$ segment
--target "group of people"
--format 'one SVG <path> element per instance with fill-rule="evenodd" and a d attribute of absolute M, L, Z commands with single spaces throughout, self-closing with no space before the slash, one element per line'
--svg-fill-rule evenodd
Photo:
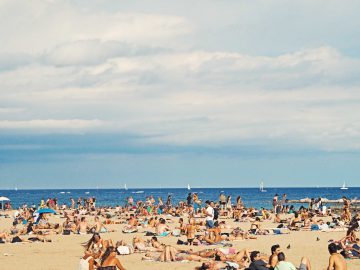
<path fill-rule="evenodd" d="M 347 235 L 342 239 L 329 243 L 328 249 L 330 254 L 328 270 L 347 270 L 344 258 L 353 259 L 360 257 L 360 242 L 356 235 L 360 222 L 360 212 L 351 217 L 350 204 L 345 197 L 343 214 L 326 217 L 313 207 L 301 207 L 297 209 L 287 204 L 286 194 L 279 200 L 277 194 L 274 198 L 272 210 L 249 208 L 245 207 L 239 195 L 233 205 L 231 196 L 221 192 L 217 201 L 206 200 L 203 204 L 197 193 L 189 193 L 184 201 L 174 204 L 170 194 L 163 203 L 162 197 L 157 200 L 152 196 L 147 196 L 144 201 L 135 201 L 131 195 L 127 198 L 124 206 L 108 207 L 97 207 L 95 197 L 71 199 L 68 207 L 58 207 L 56 198 L 40 202 L 40 209 L 48 208 L 55 209 L 64 219 L 63 223 L 51 223 L 48 214 L 37 214 L 36 209 L 24 207 L 15 212 L 13 224 L 11 228 L 0 233 L 0 242 L 50 242 L 52 234 L 71 234 L 88 235 L 92 237 L 84 244 L 84 253 L 80 261 L 79 270 L 108 270 L 125 269 L 117 255 L 129 255 L 136 252 L 142 253 L 142 259 L 148 261 L 195 261 L 200 263 L 199 269 L 208 269 L 212 270 L 231 269 L 266 270 L 270 269 L 283 270 L 295 270 L 295 266 L 288 260 L 279 245 L 272 245 L 270 256 L 253 249 L 235 249 L 233 241 L 246 240 L 255 240 L 261 235 L 290 233 L 290 231 L 305 230 L 344 231 Z M 132 242 L 127 244 L 123 239 L 103 239 L 101 235 L 107 238 L 105 233 L 113 232 L 115 227 L 124 234 L 134 234 Z M 310 259 L 302 257 L 298 269 L 303 270 L 311 270 Z M 173 237 L 177 240 L 173 245 L 163 243 L 160 239 Z M 248 229 L 238 225 L 241 221 L 251 224 Z M 272 219 L 276 226 L 268 229 L 262 223 L 271 224 Z M 195 252 L 193 245 L 198 247 Z"/>

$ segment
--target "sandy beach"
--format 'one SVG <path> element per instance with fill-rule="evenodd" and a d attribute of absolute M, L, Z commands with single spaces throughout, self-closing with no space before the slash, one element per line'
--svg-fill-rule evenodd
<path fill-rule="evenodd" d="M 72 234 L 67 236 L 63 235 L 53 235 L 49 237 L 53 241 L 49 243 L 36 243 L 0 244 L 0 269 L 9 270 L 27 269 L 30 270 L 51 270 L 78 269 L 79 259 L 83 255 L 84 249 L 80 244 L 90 239 L 91 235 L 76 235 Z M 287 259 L 298 266 L 302 256 L 306 256 L 310 258 L 313 269 L 318 270 L 326 269 L 329 255 L 327 249 L 327 244 L 330 239 L 340 240 L 345 234 L 345 232 L 294 231 L 293 231 L 290 234 L 258 236 L 258 239 L 252 240 L 232 241 L 233 246 L 239 249 L 244 248 L 248 248 L 251 250 L 258 250 L 263 253 L 270 254 L 270 247 L 274 244 L 279 244 L 287 256 Z M 130 270 L 145 269 L 154 269 L 164 270 L 170 267 L 177 270 L 184 269 L 193 269 L 201 264 L 198 262 L 173 262 L 169 263 L 161 262 L 146 262 L 141 260 L 142 254 L 132 254 L 118 257 L 125 268 Z M 121 232 L 124 224 L 114 224 L 107 227 L 117 230 L 114 232 L 101 234 L 103 239 L 111 239 L 115 242 L 122 239 L 131 244 L 133 236 L 137 235 L 147 239 L 142 232 L 148 230 L 145 228 L 134 234 L 125 234 Z M 183 248 L 190 248 L 186 246 L 177 246 L 176 242 L 179 238 L 171 236 L 159 238 L 161 242 Z M 347 260 L 348 270 L 354 270 L 360 269 L 360 260 Z M 0 229 L 3 230 L 10 227 L 12 219 L 0 217 Z M 249 229 L 250 223 L 243 222 L 241 223 L 226 219 L 227 223 L 233 226 L 239 226 L 244 229 Z M 270 221 L 264 221 L 261 225 L 265 228 L 274 228 L 276 224 Z M 57 215 L 51 217 L 50 222 L 61 223 L 65 220 Z M 217 246 L 199 246 L 192 249 L 197 250 L 207 248 L 214 248 Z M 173 229 L 177 223 L 178 218 L 171 218 L 175 222 L 169 224 Z M 179 239 L 186 240 L 184 236 Z M 290 249 L 287 248 L 290 243 Z"/>

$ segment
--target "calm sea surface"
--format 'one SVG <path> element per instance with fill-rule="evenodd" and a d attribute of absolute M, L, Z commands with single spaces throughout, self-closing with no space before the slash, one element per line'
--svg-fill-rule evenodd
<path fill-rule="evenodd" d="M 189 191 L 185 189 L 178 188 L 174 189 L 162 188 L 164 189 L 130 189 L 126 190 L 122 189 L 55 189 L 47 190 L 43 189 L 39 190 L 0 190 L 0 196 L 8 197 L 11 200 L 13 207 L 18 207 L 24 204 L 38 204 L 42 198 L 57 198 L 60 205 L 64 203 L 69 205 L 71 197 L 75 199 L 82 197 L 96 196 L 97 201 L 97 205 L 108 206 L 124 205 L 125 201 L 128 196 L 133 196 L 135 200 L 145 200 L 146 196 L 162 197 L 165 203 L 167 195 L 172 194 L 172 201 L 175 203 L 185 199 Z M 360 197 L 360 188 L 350 188 L 347 190 L 342 190 L 339 188 L 266 188 L 267 192 L 260 192 L 258 188 L 193 188 L 190 192 L 197 192 L 201 200 L 218 200 L 219 195 L 222 191 L 227 195 L 232 195 L 232 202 L 235 203 L 236 197 L 240 195 L 246 206 L 271 208 L 272 199 L 275 193 L 281 194 L 286 193 L 288 199 L 301 199 L 307 197 L 311 198 L 320 196 L 324 198 L 333 199 L 339 199 L 344 195 L 352 199 Z"/>

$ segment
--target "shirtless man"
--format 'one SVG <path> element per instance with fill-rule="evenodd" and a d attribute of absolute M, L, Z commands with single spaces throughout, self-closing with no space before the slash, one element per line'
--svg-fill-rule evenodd
<path fill-rule="evenodd" d="M 169 226 L 165 224 L 165 219 L 161 218 L 160 217 L 159 223 L 156 228 L 156 234 L 162 236 L 166 236 L 170 234 L 170 230 Z"/>
<path fill-rule="evenodd" d="M 95 223 L 92 228 L 93 228 L 96 233 L 104 232 L 108 232 L 109 230 L 105 227 L 103 223 L 100 222 L 100 220 L 98 216 L 95 216 L 94 219 Z"/>
<path fill-rule="evenodd" d="M 330 254 L 329 260 L 329 264 L 327 268 L 327 270 L 347 270 L 347 267 L 346 262 L 343 256 L 337 253 L 337 249 L 338 250 L 336 243 L 332 243 L 328 245 L 328 250 Z"/>
<path fill-rule="evenodd" d="M 77 230 L 79 234 L 87 234 L 89 227 L 85 217 L 82 217 L 80 222 L 78 226 L 77 225 Z"/>

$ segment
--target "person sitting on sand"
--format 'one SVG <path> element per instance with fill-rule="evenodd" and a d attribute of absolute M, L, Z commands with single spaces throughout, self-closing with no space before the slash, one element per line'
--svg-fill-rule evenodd
<path fill-rule="evenodd" d="M 179 218 L 179 226 L 175 228 L 179 230 L 181 235 L 187 234 L 186 233 L 186 228 L 187 226 L 184 222 L 183 218 Z"/>
<path fill-rule="evenodd" d="M 192 245 L 195 238 L 196 229 L 195 220 L 194 218 L 190 218 L 189 220 L 189 224 L 186 225 L 186 227 L 185 232 L 187 237 L 187 241 L 188 245 Z"/>
<path fill-rule="evenodd" d="M 334 243 L 330 243 L 328 246 L 328 250 L 330 254 L 328 268 L 327 266 L 327 270 L 347 270 L 347 267 L 346 262 L 343 256 L 338 253 L 338 246 Z"/>
<path fill-rule="evenodd" d="M 82 235 L 86 235 L 87 234 L 89 230 L 89 226 L 87 222 L 85 217 L 81 217 L 81 220 L 77 227 L 77 230 L 78 234 Z"/>
<path fill-rule="evenodd" d="M 254 222 L 251 223 L 253 224 L 251 224 L 249 232 L 252 234 L 260 235 L 264 235 L 269 234 L 269 231 L 265 229 L 261 229 L 260 222 L 260 218 L 258 217 L 256 217 Z"/>
<path fill-rule="evenodd" d="M 156 249 L 156 251 L 162 251 L 164 250 L 164 246 L 159 242 L 156 236 L 153 236 L 150 241 L 152 246 L 152 247 Z"/>
<path fill-rule="evenodd" d="M 138 221 L 135 217 L 134 214 L 130 214 L 130 217 L 128 221 L 128 225 L 132 228 L 136 228 L 138 225 Z"/>
<path fill-rule="evenodd" d="M 281 252 L 277 255 L 278 259 L 278 262 L 274 269 L 277 270 L 311 270 L 311 268 L 310 261 L 305 257 L 302 258 L 301 261 L 299 268 L 296 268 L 291 262 L 285 261 L 285 254 L 282 252 Z"/>
<path fill-rule="evenodd" d="M 84 246 L 86 251 L 94 257 L 100 257 L 105 251 L 107 247 L 112 246 L 112 241 L 110 240 L 105 240 L 100 237 L 100 234 L 96 233 L 95 232 L 88 242 L 84 243 L 83 246 Z"/>
<path fill-rule="evenodd" d="M 259 251 L 252 251 L 250 255 L 251 263 L 249 267 L 249 270 L 269 270 L 269 266 L 261 255 Z"/>
<path fill-rule="evenodd" d="M 281 252 L 280 245 L 276 244 L 271 247 L 271 257 L 270 255 L 269 260 L 270 270 L 274 269 L 278 262 L 278 254 Z"/>
<path fill-rule="evenodd" d="M 161 218 L 160 217 L 159 223 L 156 228 L 156 234 L 159 236 L 168 236 L 170 233 L 170 229 L 168 225 L 166 225 L 166 223 L 165 219 Z"/>
<path fill-rule="evenodd" d="M 114 270 L 118 269 L 121 270 L 125 270 L 125 269 L 120 262 L 116 257 L 117 253 L 116 248 L 112 246 L 111 246 L 109 247 L 108 247 L 103 255 L 102 254 L 100 265 L 97 269 L 98 270 Z"/>
<path fill-rule="evenodd" d="M 95 223 L 92 228 L 93 231 L 97 233 L 113 232 L 115 230 L 110 230 L 104 226 L 104 224 L 100 222 L 100 220 L 98 216 L 95 216 L 94 219 Z"/>

